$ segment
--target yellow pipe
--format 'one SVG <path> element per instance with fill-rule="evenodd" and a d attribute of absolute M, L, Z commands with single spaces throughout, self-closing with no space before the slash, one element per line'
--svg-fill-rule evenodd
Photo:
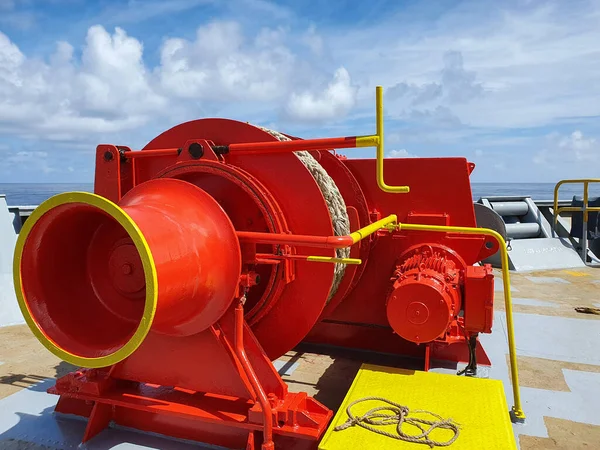
<path fill-rule="evenodd" d="M 317 262 L 332 263 L 336 263 L 352 265 L 359 265 L 363 262 L 361 259 L 351 258 L 338 258 L 334 257 L 314 256 L 308 256 L 306 260 L 308 261 Z"/>
<path fill-rule="evenodd" d="M 376 86 L 376 113 L 378 144 L 377 142 L 376 153 L 377 164 L 376 162 L 377 179 L 378 185 L 382 191 L 392 193 L 408 193 L 410 190 L 409 186 L 391 186 L 386 184 L 384 180 L 384 173 L 383 169 L 384 163 L 384 137 L 383 104 L 383 90 L 381 86 Z"/>
<path fill-rule="evenodd" d="M 562 212 L 582 212 L 582 208 L 580 207 L 561 207 L 556 209 L 555 214 L 559 214 Z M 600 212 L 600 207 L 591 207 L 587 208 L 588 213 L 589 212 L 593 212 L 595 211 Z"/>
<path fill-rule="evenodd" d="M 500 248 L 501 256 L 503 279 L 506 316 L 508 339 L 510 362 L 510 368 L 514 399 L 514 405 L 512 409 L 514 415 L 517 419 L 524 420 L 525 415 L 522 409 L 519 386 L 514 327 L 512 315 L 512 303 L 510 287 L 510 282 L 508 253 L 506 243 L 504 239 L 500 234 L 493 230 L 484 228 L 459 227 L 453 226 L 442 226 L 411 224 L 397 224 L 397 230 L 404 230 L 442 232 L 451 232 L 463 234 L 488 235 L 494 238 L 498 243 Z"/>
<path fill-rule="evenodd" d="M 350 234 L 350 238 L 351 237 L 354 244 L 381 229 L 386 227 L 391 224 L 395 224 L 397 221 L 397 215 L 393 214 L 364 227 Z"/>
<path fill-rule="evenodd" d="M 354 232 L 349 235 L 352 240 L 352 245 L 376 232 L 381 229 L 388 228 L 392 225 L 392 229 L 394 228 L 397 222 L 397 215 L 392 214 L 360 229 Z M 306 260 L 317 262 L 338 262 L 344 264 L 360 264 L 363 262 L 359 259 L 347 258 L 337 258 L 317 256 L 309 256 Z"/>
<path fill-rule="evenodd" d="M 588 222 L 588 202 L 589 184 L 588 182 L 584 182 L 584 190 L 583 207 L 584 211 L 583 216 L 583 220 L 584 222 Z"/>
<path fill-rule="evenodd" d="M 376 176 L 378 185 L 381 190 L 390 193 L 407 193 L 411 190 L 409 186 L 391 186 L 386 184 L 384 180 L 384 131 L 383 108 L 383 90 L 381 86 L 376 86 L 376 135 L 356 137 L 356 147 L 376 147 Z"/>

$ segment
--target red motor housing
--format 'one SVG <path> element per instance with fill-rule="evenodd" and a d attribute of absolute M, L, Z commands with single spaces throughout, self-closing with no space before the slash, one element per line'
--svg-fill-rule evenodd
<path fill-rule="evenodd" d="M 394 276 L 393 289 L 387 300 L 387 314 L 389 322 L 396 333 L 405 339 L 419 344 L 433 341 L 446 333 L 452 321 L 457 317 L 461 307 L 461 276 L 466 266 L 460 257 L 450 249 L 442 246 L 418 245 L 408 249 L 400 258 Z"/>

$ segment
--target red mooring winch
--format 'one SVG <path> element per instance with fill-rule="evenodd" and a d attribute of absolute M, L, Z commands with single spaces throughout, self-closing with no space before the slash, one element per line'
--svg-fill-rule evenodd
<path fill-rule="evenodd" d="M 303 140 L 234 120 L 204 119 L 180 124 L 156 137 L 141 152 L 114 145 L 97 146 L 94 194 L 81 192 L 58 194 L 40 205 L 23 225 L 15 255 L 15 283 L 21 309 L 32 331 L 51 352 L 82 369 L 60 378 L 50 392 L 60 395 L 55 411 L 89 418 L 83 441 L 90 440 L 110 423 L 230 448 L 315 449 L 333 413 L 306 393 L 290 393 L 271 362 L 303 342 L 423 358 L 425 371 L 433 359 L 490 363 L 477 340 L 478 333 L 491 333 L 494 287 L 491 267 L 476 263 L 497 252 L 500 246 L 490 235 L 433 230 L 426 227 L 476 227 L 469 176 L 475 166 L 462 157 L 384 159 L 382 93 L 377 89 L 377 134 L 369 136 Z M 376 159 L 347 159 L 335 153 L 334 148 L 377 147 Z"/>

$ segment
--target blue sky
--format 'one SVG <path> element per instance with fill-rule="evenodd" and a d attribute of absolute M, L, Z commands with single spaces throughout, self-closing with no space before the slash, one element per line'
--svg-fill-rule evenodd
<path fill-rule="evenodd" d="M 303 137 L 320 137 L 368 134 L 374 131 L 374 93 L 376 84 L 385 88 L 387 157 L 465 156 L 477 164 L 472 181 L 553 182 L 566 177 L 600 176 L 600 1 L 543 2 L 529 1 L 362 1 L 174 0 L 168 1 L 0 0 L 0 182 L 92 182 L 95 145 L 108 142 L 140 149 L 157 134 L 180 122 L 209 116 L 239 119 Z M 347 150 L 348 157 L 372 156 L 372 149 Z"/>

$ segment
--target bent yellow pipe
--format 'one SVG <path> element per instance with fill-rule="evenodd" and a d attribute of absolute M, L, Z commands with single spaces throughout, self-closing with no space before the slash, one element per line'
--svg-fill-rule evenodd
<path fill-rule="evenodd" d="M 350 234 L 353 244 L 354 244 L 363 239 L 376 232 L 381 229 L 386 228 L 388 225 L 397 223 L 397 215 L 393 214 L 364 227 Z"/>
<path fill-rule="evenodd" d="M 376 86 L 376 135 L 356 137 L 356 147 L 376 147 L 376 177 L 379 188 L 384 192 L 393 193 L 407 193 L 411 190 L 409 186 L 392 186 L 385 183 L 384 176 L 384 131 L 383 108 L 383 88 L 380 86 Z"/>

